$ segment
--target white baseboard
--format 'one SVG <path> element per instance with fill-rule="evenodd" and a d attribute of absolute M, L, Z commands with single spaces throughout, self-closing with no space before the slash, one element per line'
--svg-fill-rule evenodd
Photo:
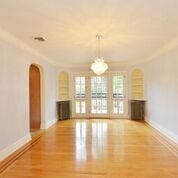
<path fill-rule="evenodd" d="M 4 160 L 6 158 L 21 147 L 27 143 L 31 140 L 31 136 L 29 132 L 28 134 L 23 137 L 14 143 L 7 147 L 2 150 L 0 150 L 0 161 Z M 46 129 L 50 127 L 58 121 L 58 119 L 57 119 L 50 121 L 42 125 L 43 129 Z"/>
<path fill-rule="evenodd" d="M 45 122 L 44 129 L 47 129 L 53 125 L 59 120 L 57 119 L 53 119 L 55 120 L 51 120 L 46 123 Z"/>
<path fill-rule="evenodd" d="M 31 136 L 29 132 L 28 134 L 23 137 L 14 143 L 4 149 L 0 151 L 0 161 L 1 161 L 7 157 L 21 147 L 25 144 L 29 142 L 31 140 Z"/>
<path fill-rule="evenodd" d="M 177 144 L 178 144 L 178 135 L 175 134 L 166 128 L 162 126 L 156 122 L 152 120 L 146 119 L 144 120 L 151 126 L 157 130 L 171 140 Z"/>

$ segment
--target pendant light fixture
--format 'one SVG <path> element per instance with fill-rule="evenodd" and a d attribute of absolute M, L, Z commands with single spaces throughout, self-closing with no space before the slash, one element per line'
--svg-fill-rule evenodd
<path fill-rule="evenodd" d="M 101 52 L 100 41 L 102 37 L 101 35 L 96 35 L 96 37 L 98 41 L 98 55 L 96 59 L 95 59 L 93 64 L 92 62 L 91 69 L 95 74 L 100 75 L 104 73 L 108 68 L 107 62 L 106 64 L 103 58 L 101 58 L 101 54 L 100 54 Z"/>

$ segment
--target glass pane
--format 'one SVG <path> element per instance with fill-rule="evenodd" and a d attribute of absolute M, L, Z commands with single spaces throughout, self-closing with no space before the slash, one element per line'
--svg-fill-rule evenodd
<path fill-rule="evenodd" d="M 118 113 L 118 110 L 117 101 L 113 101 L 113 113 L 116 114 Z"/>
<path fill-rule="evenodd" d="M 94 98 L 92 101 L 92 107 L 91 111 L 92 109 L 92 113 L 96 113 L 97 109 L 96 111 L 96 100 Z"/>
<path fill-rule="evenodd" d="M 102 112 L 101 104 L 101 100 L 97 100 L 96 105 L 98 115 L 99 114 Z"/>
<path fill-rule="evenodd" d="M 76 113 L 80 113 L 80 101 L 76 101 Z"/>
<path fill-rule="evenodd" d="M 80 88 L 81 88 L 81 92 L 82 96 L 85 96 L 85 85 L 81 85 Z"/>
<path fill-rule="evenodd" d="M 124 102 L 123 101 L 119 101 L 119 114 L 123 114 L 124 112 Z"/>
<path fill-rule="evenodd" d="M 92 99 L 91 103 L 92 107 L 91 105 L 91 111 L 94 115 L 96 113 L 99 114 L 103 114 L 101 113 L 106 114 L 107 112 L 107 78 L 104 76 L 93 76 L 95 77 L 91 77 L 91 101 Z"/>
<path fill-rule="evenodd" d="M 75 98 L 80 99 L 84 99 L 86 96 L 86 88 L 85 81 L 85 77 L 78 76 L 76 77 L 75 78 Z"/>
<path fill-rule="evenodd" d="M 85 105 L 86 102 L 85 101 L 81 101 L 81 112 L 82 114 L 86 113 L 86 103 Z"/>
<path fill-rule="evenodd" d="M 80 77 L 81 82 L 80 80 L 81 84 L 83 84 L 85 85 L 85 77 Z"/>
<path fill-rule="evenodd" d="M 123 101 L 115 100 L 113 102 L 113 113 L 116 114 L 124 114 L 124 102 Z"/>
<path fill-rule="evenodd" d="M 113 98 L 123 98 L 124 96 L 124 76 L 122 75 L 115 75 L 117 76 L 113 76 L 112 82 L 113 94 Z"/>
<path fill-rule="evenodd" d="M 107 112 L 107 101 L 108 100 L 104 99 L 102 101 L 102 113 L 106 114 Z"/>
<path fill-rule="evenodd" d="M 76 84 L 80 84 L 80 77 L 75 77 L 75 82 Z"/>

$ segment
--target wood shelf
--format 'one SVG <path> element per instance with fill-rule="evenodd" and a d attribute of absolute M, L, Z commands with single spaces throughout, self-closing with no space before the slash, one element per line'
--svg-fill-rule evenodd
<path fill-rule="evenodd" d="M 136 99 L 140 99 L 144 98 L 144 94 L 143 87 L 144 89 L 143 80 L 144 82 L 143 76 L 143 72 L 139 69 L 135 69 L 132 73 L 132 78 L 131 76 L 132 80 L 132 98 Z"/>
<path fill-rule="evenodd" d="M 64 100 L 69 98 L 69 78 L 68 73 L 64 72 L 61 72 L 59 76 L 59 99 L 62 100 L 60 99 Z"/>

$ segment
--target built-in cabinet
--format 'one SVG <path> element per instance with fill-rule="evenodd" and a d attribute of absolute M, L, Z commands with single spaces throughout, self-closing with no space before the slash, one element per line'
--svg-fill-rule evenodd
<path fill-rule="evenodd" d="M 132 100 L 130 101 L 131 107 L 131 119 L 135 120 L 139 119 L 143 120 L 141 119 L 144 119 L 145 113 L 145 101 L 143 100 Z"/>
<path fill-rule="evenodd" d="M 69 74 L 67 72 L 63 71 L 59 73 L 58 89 L 59 97 L 58 95 L 57 108 L 58 116 L 59 120 L 68 119 L 70 118 L 71 114 L 71 101 L 69 99 Z"/>
<path fill-rule="evenodd" d="M 57 104 L 57 108 L 58 116 L 59 120 L 70 119 L 71 115 L 71 101 L 70 100 L 67 100 L 63 101 L 58 101 Z"/>
<path fill-rule="evenodd" d="M 130 110 L 131 119 L 144 119 L 145 108 L 144 91 L 144 75 L 142 70 L 140 69 L 135 69 L 132 71 L 131 78 L 131 82 L 132 86 L 131 91 Z"/>

